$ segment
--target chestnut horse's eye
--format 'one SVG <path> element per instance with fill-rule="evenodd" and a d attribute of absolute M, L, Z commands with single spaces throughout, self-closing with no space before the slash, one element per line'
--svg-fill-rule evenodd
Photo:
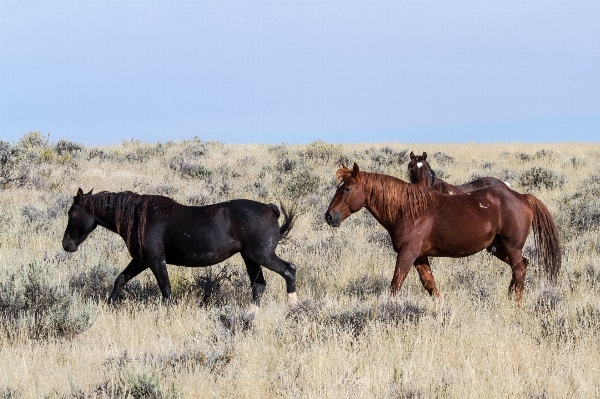
<path fill-rule="evenodd" d="M 344 192 L 349 192 L 351 189 L 352 188 L 346 187 L 344 188 Z"/>

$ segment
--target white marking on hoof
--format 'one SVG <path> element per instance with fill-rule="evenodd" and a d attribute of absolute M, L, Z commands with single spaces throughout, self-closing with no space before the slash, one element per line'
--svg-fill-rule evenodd
<path fill-rule="evenodd" d="M 295 292 L 293 293 L 288 293 L 288 305 L 291 305 L 289 306 L 295 305 L 298 301 L 297 297 L 297 293 Z"/>
<path fill-rule="evenodd" d="M 417 162 L 417 167 L 420 168 L 424 165 L 423 164 L 422 162 Z"/>
<path fill-rule="evenodd" d="M 484 205 L 480 203 L 479 204 L 480 208 L 484 208 L 484 209 L 489 207 L 485 205 Z"/>

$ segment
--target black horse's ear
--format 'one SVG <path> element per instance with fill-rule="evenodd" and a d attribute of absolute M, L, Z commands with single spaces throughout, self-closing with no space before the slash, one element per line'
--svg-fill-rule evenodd
<path fill-rule="evenodd" d="M 424 151 L 422 156 L 423 160 L 426 160 L 427 156 L 427 153 L 425 152 Z"/>
<path fill-rule="evenodd" d="M 411 150 L 410 157 L 411 160 L 415 158 L 414 152 L 412 151 Z"/>
<path fill-rule="evenodd" d="M 79 203 L 82 199 L 84 194 L 81 188 L 79 188 L 76 195 L 74 199 L 76 203 Z"/>
<path fill-rule="evenodd" d="M 354 162 L 352 174 L 355 177 L 357 177 L 360 171 L 359 168 L 358 164 L 355 162 Z"/>
<path fill-rule="evenodd" d="M 91 195 L 93 190 L 92 188 L 86 195 Z"/>

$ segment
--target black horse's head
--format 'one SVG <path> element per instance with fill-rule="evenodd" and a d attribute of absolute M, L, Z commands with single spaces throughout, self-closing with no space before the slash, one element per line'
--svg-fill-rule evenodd
<path fill-rule="evenodd" d="M 97 225 L 93 216 L 84 209 L 83 202 L 84 195 L 90 195 L 91 195 L 92 191 L 86 194 L 84 194 L 81 188 L 79 188 L 72 205 L 68 212 L 68 222 L 63 239 L 63 249 L 68 252 L 73 252 L 77 251 L 78 247 L 96 227 Z"/>
<path fill-rule="evenodd" d="M 410 182 L 414 184 L 424 185 L 431 187 L 433 183 L 434 178 L 434 174 L 426 160 L 427 158 L 427 153 L 423 152 L 422 156 L 415 155 L 413 151 L 410 154 L 410 161 L 408 165 L 408 169 L 410 177 Z"/>

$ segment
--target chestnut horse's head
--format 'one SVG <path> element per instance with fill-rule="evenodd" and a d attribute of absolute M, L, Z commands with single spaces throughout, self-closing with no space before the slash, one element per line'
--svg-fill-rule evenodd
<path fill-rule="evenodd" d="M 431 187 L 433 183 L 433 172 L 430 166 L 426 160 L 427 158 L 427 153 L 423 152 L 422 156 L 415 155 L 413 151 L 410 154 L 410 161 L 408 165 L 408 169 L 410 177 L 410 183 L 422 185 L 426 186 Z"/>
<path fill-rule="evenodd" d="M 328 224 L 333 227 L 339 227 L 342 221 L 353 213 L 358 211 L 366 205 L 366 194 L 359 178 L 359 167 L 355 162 L 352 171 L 344 165 L 342 168 L 337 171 L 336 176 L 339 182 L 337 190 L 325 214 L 325 219 Z"/>
<path fill-rule="evenodd" d="M 86 194 L 84 194 L 80 187 L 68 212 L 68 223 L 64 235 L 62 244 L 65 251 L 69 252 L 73 252 L 77 251 L 78 247 L 96 227 L 97 225 L 94 218 L 90 213 L 86 211 L 83 205 L 83 199 L 85 195 L 91 195 L 92 191 Z"/>

